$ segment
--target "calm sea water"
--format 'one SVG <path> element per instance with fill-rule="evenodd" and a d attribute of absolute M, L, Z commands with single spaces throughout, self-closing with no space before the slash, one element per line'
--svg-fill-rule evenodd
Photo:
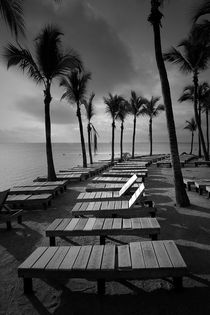
<path fill-rule="evenodd" d="M 14 185 L 27 183 L 40 175 L 45 175 L 47 170 L 46 163 L 45 144 L 41 143 L 24 143 L 19 144 L 0 144 L 0 189 L 8 188 Z M 56 171 L 78 165 L 82 165 L 81 147 L 79 143 L 55 143 L 53 146 L 53 154 Z M 99 144 L 98 152 L 94 157 L 94 161 L 111 157 L 111 143 Z M 169 145 L 166 143 L 154 143 L 153 153 L 169 153 Z M 149 143 L 136 143 L 135 152 L 137 154 L 148 154 L 149 150 Z M 178 145 L 180 153 L 184 151 L 189 152 L 189 143 L 182 143 Z M 131 152 L 131 144 L 125 143 L 124 146 L 124 152 Z M 120 149 L 118 144 L 116 144 L 115 151 L 116 155 L 119 155 Z"/>

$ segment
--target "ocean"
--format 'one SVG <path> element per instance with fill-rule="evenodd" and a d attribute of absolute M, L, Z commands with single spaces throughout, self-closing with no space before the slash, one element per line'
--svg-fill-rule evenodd
<path fill-rule="evenodd" d="M 42 175 L 46 175 L 47 171 L 46 161 L 45 144 L 43 143 L 17 143 L 13 144 L 0 144 L 0 190 L 6 189 L 11 187 L 14 185 L 24 184 L 30 182 L 38 176 Z M 78 165 L 82 165 L 81 147 L 80 143 L 53 143 L 53 153 L 55 168 L 58 173 L 60 169 L 69 168 Z M 111 143 L 98 143 L 98 150 L 97 154 L 93 156 L 95 162 L 101 159 L 107 159 L 111 157 Z M 137 141 L 135 148 L 135 154 L 140 155 L 149 154 L 149 143 L 138 143 Z M 169 147 L 168 143 L 153 143 L 153 153 L 169 153 Z M 179 152 L 181 153 L 185 151 L 189 153 L 190 147 L 190 143 L 179 143 Z M 131 143 L 124 143 L 124 152 L 131 152 Z M 115 150 L 115 155 L 119 157 L 120 148 L 119 144 L 116 143 Z M 197 153 L 197 148 L 195 143 L 195 149 L 194 153 Z M 89 163 L 88 150 L 87 152 L 87 158 Z"/>

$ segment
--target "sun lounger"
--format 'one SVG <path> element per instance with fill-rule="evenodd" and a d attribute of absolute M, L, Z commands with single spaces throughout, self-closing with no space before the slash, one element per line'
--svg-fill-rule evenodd
<path fill-rule="evenodd" d="M 11 208 L 7 205 L 5 203 L 9 193 L 9 190 L 5 190 L 5 191 L 0 192 L 0 223 L 3 222 L 5 222 L 7 227 L 7 230 L 10 230 L 12 226 L 11 223 L 11 221 L 15 218 L 17 218 L 17 221 L 20 225 L 22 222 L 22 210 L 20 209 L 16 210 L 10 209 Z"/>
<path fill-rule="evenodd" d="M 81 173 L 77 173 L 67 174 L 69 175 L 65 174 L 63 176 L 60 172 L 59 174 L 56 174 L 57 180 L 58 181 L 64 181 L 64 180 L 68 181 L 68 184 L 72 182 L 73 181 L 82 181 L 84 178 L 82 174 Z M 35 182 L 44 182 L 48 180 L 47 177 L 48 176 L 41 176 L 37 177 L 34 181 Z"/>
<path fill-rule="evenodd" d="M 107 245 L 96 245 L 49 247 L 38 247 L 18 268 L 18 276 L 23 278 L 24 289 L 24 293 L 29 294 L 33 292 L 32 283 L 32 278 L 61 278 L 65 279 L 82 278 L 93 281 L 96 280 L 98 285 L 98 294 L 105 294 L 105 282 L 110 281 L 137 280 L 156 279 L 172 277 L 174 285 L 178 288 L 182 287 L 182 278 L 188 274 L 187 267 L 174 241 L 168 240 L 163 241 L 153 241 L 133 242 L 129 244 L 123 245 L 105 244 Z"/>
<path fill-rule="evenodd" d="M 118 177 L 120 176 L 112 177 L 106 177 L 100 176 L 102 177 L 96 177 L 92 179 L 92 182 L 95 183 L 126 183 L 130 178 L 130 176 L 126 177 Z M 136 183 L 141 183 L 143 182 L 143 178 L 141 177 L 140 177 L 136 179 Z"/>
<path fill-rule="evenodd" d="M 210 166 L 210 161 L 195 161 L 194 165 L 196 166 L 194 167 L 200 166 L 198 165 Z"/>
<path fill-rule="evenodd" d="M 146 212 L 147 216 L 149 214 L 154 218 L 156 214 L 156 207 L 152 201 L 145 201 L 143 206 L 142 203 L 135 206 L 142 191 L 143 190 L 139 186 L 129 200 L 106 201 L 90 202 L 80 202 L 76 203 L 72 210 L 72 215 L 77 217 L 82 216 L 89 216 L 91 215 L 97 217 L 115 217 L 113 216 L 122 217 L 127 216 L 131 217 L 135 216 L 140 217 L 141 213 Z"/>
<path fill-rule="evenodd" d="M 22 194 L 24 195 L 10 195 L 7 197 L 6 204 L 7 204 L 14 208 L 21 207 L 27 208 L 42 207 L 45 209 L 49 206 L 51 205 L 51 201 L 53 197 L 52 194 L 48 194 L 32 195 Z"/>
<path fill-rule="evenodd" d="M 203 191 L 206 191 L 206 186 L 210 185 L 210 180 L 204 179 L 200 179 L 202 180 L 196 180 L 194 181 L 195 187 L 197 192 L 201 195 L 203 194 Z"/>
<path fill-rule="evenodd" d="M 136 171 L 123 171 L 117 172 L 119 171 L 114 172 L 116 171 L 111 171 L 105 172 L 101 174 L 103 178 L 104 177 L 126 177 L 131 176 L 135 174 L 139 177 L 145 177 L 147 176 L 147 172 L 135 170 Z"/>
<path fill-rule="evenodd" d="M 51 187 L 56 186 L 58 186 L 60 190 L 60 192 L 64 192 L 67 188 L 68 181 L 64 180 L 65 181 L 52 181 L 40 182 L 36 182 L 28 183 L 24 185 L 14 186 L 15 188 L 26 187 L 24 186 L 31 187 L 38 187 L 53 186 Z"/>
<path fill-rule="evenodd" d="M 160 232 L 160 226 L 156 218 L 69 218 L 71 219 L 64 218 L 60 218 L 54 220 L 48 227 L 46 231 L 46 236 L 49 237 L 50 242 L 50 246 L 56 246 L 55 239 L 57 237 L 63 237 L 86 236 L 100 236 L 100 244 L 105 244 L 105 240 L 106 236 L 128 235 L 145 236 L 149 235 L 152 240 L 157 240 L 158 235 Z"/>
<path fill-rule="evenodd" d="M 11 188 L 9 193 L 10 195 L 27 194 L 35 195 L 36 194 L 48 193 L 52 194 L 53 197 L 58 194 L 58 191 L 60 191 L 60 187 L 58 186 L 37 186 L 31 187 L 26 186 L 22 186 L 20 187 L 15 187 Z"/>

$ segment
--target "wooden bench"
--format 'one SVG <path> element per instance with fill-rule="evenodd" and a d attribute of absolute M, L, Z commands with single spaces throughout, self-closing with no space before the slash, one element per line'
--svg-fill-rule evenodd
<path fill-rule="evenodd" d="M 120 176 L 114 177 L 100 177 L 98 176 L 92 179 L 93 184 L 94 183 L 126 183 L 129 179 L 131 177 L 118 177 Z M 141 183 L 143 182 L 143 178 L 141 177 L 140 177 L 136 179 L 136 183 Z"/>
<path fill-rule="evenodd" d="M 195 161 L 194 163 L 195 167 L 198 167 L 200 165 L 210 166 L 210 161 Z"/>
<path fill-rule="evenodd" d="M 61 193 L 67 190 L 67 187 L 68 181 L 64 180 L 65 181 L 52 181 L 40 182 L 36 182 L 28 183 L 24 185 L 13 186 L 16 188 L 19 188 L 27 186 L 28 187 L 38 187 L 53 186 L 51 187 L 58 186 L 59 188 Z"/>
<path fill-rule="evenodd" d="M 202 179 L 204 180 L 195 180 L 195 183 L 194 181 L 196 190 L 201 196 L 203 194 L 203 190 L 204 191 L 206 190 L 206 186 L 210 185 L 210 180 L 208 180 Z"/>
<path fill-rule="evenodd" d="M 72 215 L 77 216 L 88 216 L 92 215 L 96 217 L 111 217 L 116 216 L 120 217 L 127 216 L 134 217 L 138 216 L 139 218 L 140 213 L 146 212 L 147 214 L 149 213 L 154 218 L 156 214 L 156 207 L 152 201 L 144 201 L 144 203 L 141 202 L 141 204 L 135 205 L 137 202 L 139 197 L 142 193 L 141 187 L 138 187 L 134 193 L 129 200 L 106 201 L 90 202 L 80 202 L 76 203 L 72 210 Z"/>
<path fill-rule="evenodd" d="M 86 191 L 89 192 L 107 191 L 118 191 L 119 193 L 120 189 L 125 185 L 122 183 L 89 183 L 86 187 Z M 130 189 L 130 191 L 132 191 L 140 186 L 138 185 L 140 184 L 134 183 Z"/>
<path fill-rule="evenodd" d="M 14 208 L 23 207 L 23 208 L 30 207 L 28 208 L 35 207 L 42 207 L 45 209 L 49 206 L 51 205 L 51 201 L 53 197 L 52 194 L 42 194 L 38 195 L 10 195 L 7 197 L 6 204 L 7 204 Z"/>
<path fill-rule="evenodd" d="M 50 246 L 56 246 L 55 239 L 57 237 L 92 236 L 100 236 L 100 244 L 105 244 L 105 240 L 106 236 L 111 235 L 126 235 L 145 236 L 149 235 L 152 240 L 157 240 L 158 235 L 160 232 L 160 226 L 156 218 L 139 218 L 134 218 L 67 218 L 60 218 L 56 219 L 50 224 L 46 230 L 46 236 L 49 237 L 50 242 Z"/>
<path fill-rule="evenodd" d="M 65 180 L 68 181 L 68 184 L 72 182 L 73 181 L 82 181 L 84 179 L 83 174 L 79 173 L 65 174 L 57 173 L 59 174 L 56 174 L 57 181 L 61 181 Z M 48 181 L 47 176 L 41 176 L 37 177 L 34 181 L 35 182 L 43 182 Z"/>
<path fill-rule="evenodd" d="M 32 187 L 28 186 L 15 187 L 11 188 L 9 193 L 10 195 L 27 194 L 36 195 L 34 194 L 50 193 L 54 198 L 57 194 L 58 196 L 58 191 L 60 191 L 60 187 L 58 186 L 48 186 L 44 185 L 46 186 L 36 186 Z"/>
<path fill-rule="evenodd" d="M 193 179 L 188 179 L 184 178 L 183 181 L 189 192 L 190 190 L 191 192 L 191 186 L 195 184 L 195 180 Z"/>
<path fill-rule="evenodd" d="M 24 289 L 24 293 L 29 294 L 33 292 L 32 283 L 32 278 L 54 278 L 62 279 L 83 278 L 91 281 L 96 280 L 98 285 L 98 294 L 105 294 L 105 281 L 140 280 L 155 279 L 172 277 L 174 285 L 178 288 L 182 287 L 182 278 L 188 274 L 187 267 L 174 241 L 170 240 L 163 241 L 153 241 L 133 242 L 129 244 L 117 246 L 113 244 L 99 245 L 48 247 L 38 247 L 18 268 L 18 276 L 23 278 Z"/>
<path fill-rule="evenodd" d="M 139 177 L 143 177 L 141 178 L 147 177 L 147 173 L 143 171 L 138 171 L 134 170 L 136 171 L 129 172 L 131 171 L 127 172 L 122 171 L 118 172 L 110 171 L 102 173 L 102 177 L 126 177 L 131 176 L 135 174 Z"/>

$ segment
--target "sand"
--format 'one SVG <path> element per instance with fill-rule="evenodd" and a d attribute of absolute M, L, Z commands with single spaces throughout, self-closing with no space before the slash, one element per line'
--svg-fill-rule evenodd
<path fill-rule="evenodd" d="M 67 192 L 57 197 L 53 202 L 52 206 L 45 211 L 41 210 L 25 211 L 22 226 L 14 222 L 12 231 L 6 231 L 5 224 L 0 224 L 0 314 L 14 315 L 31 314 L 54 314 L 58 315 L 71 314 L 144 314 L 161 315 L 168 314 L 210 315 L 210 201 L 204 196 L 200 196 L 194 191 L 188 193 L 192 205 L 187 208 L 179 208 L 174 206 L 174 192 L 172 172 L 171 168 L 158 168 L 151 166 L 146 185 L 147 189 L 158 208 L 157 218 L 161 226 L 160 239 L 171 239 L 175 240 L 191 273 L 189 277 L 184 278 L 184 289 L 178 292 L 174 290 L 170 282 L 163 280 L 133 281 L 129 288 L 114 282 L 106 284 L 106 296 L 99 297 L 96 293 L 96 283 L 83 280 L 74 280 L 62 282 L 60 279 L 43 281 L 39 279 L 34 279 L 34 295 L 28 296 L 23 294 L 22 280 L 17 277 L 17 267 L 35 248 L 41 245 L 48 245 L 48 240 L 45 236 L 45 228 L 57 217 L 69 217 L 77 196 L 79 192 L 84 190 L 87 182 L 73 184 L 69 186 Z M 183 168 L 183 176 L 192 178 L 196 176 L 210 179 L 210 168 L 205 167 L 193 168 Z M 90 237 L 78 237 L 73 239 L 74 244 L 98 243 L 98 238 Z M 70 239 L 58 238 L 57 245 L 71 245 Z M 135 237 L 117 237 L 119 241 L 140 240 Z"/>

